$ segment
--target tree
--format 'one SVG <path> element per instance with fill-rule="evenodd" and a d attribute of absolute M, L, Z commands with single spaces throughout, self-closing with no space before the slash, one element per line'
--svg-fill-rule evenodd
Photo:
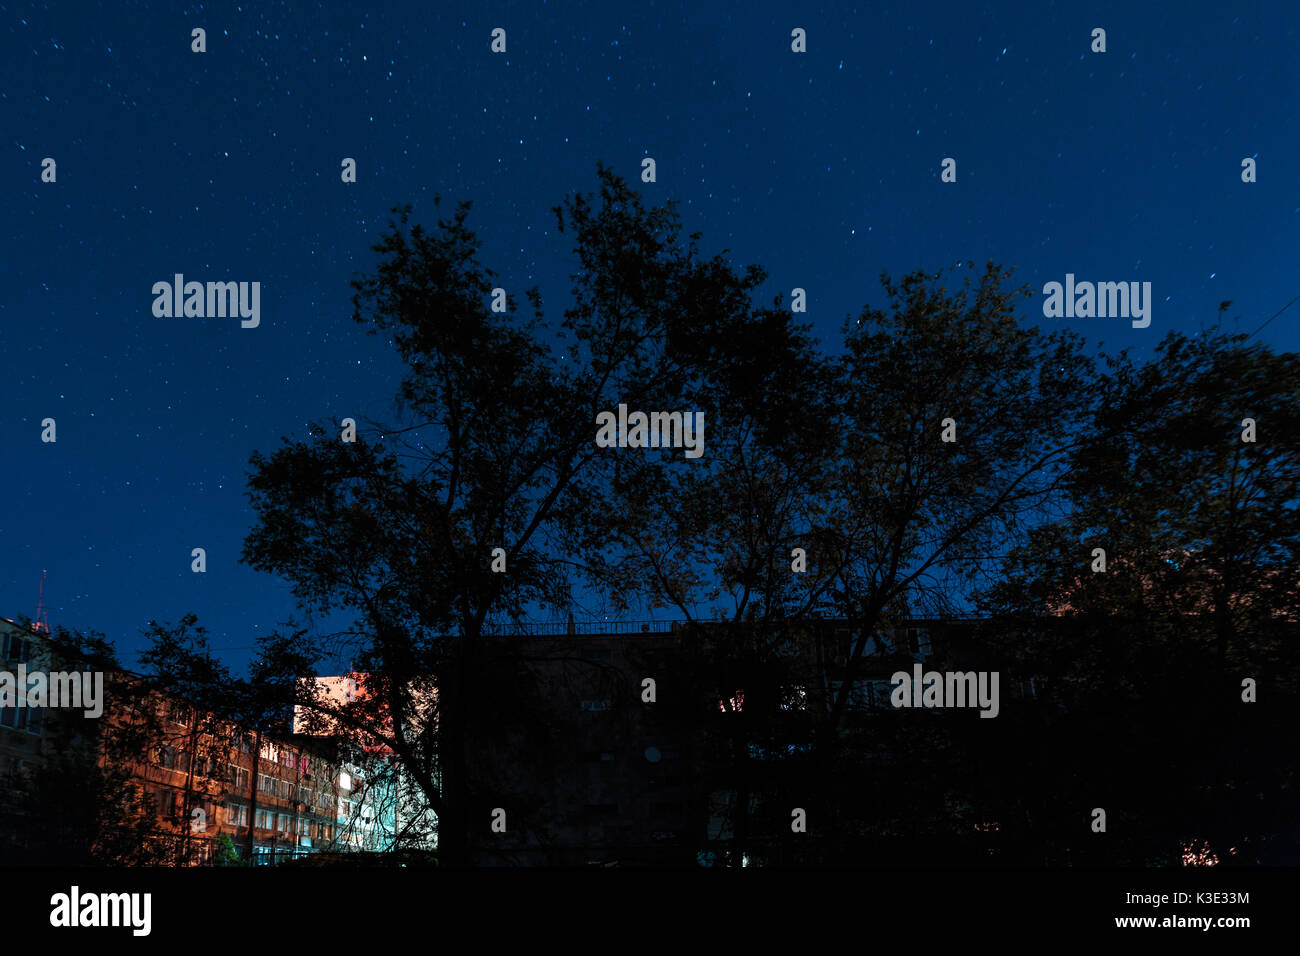
<path fill-rule="evenodd" d="M 821 557 L 817 523 L 823 512 L 839 426 L 833 365 L 779 295 L 770 308 L 752 301 L 766 273 L 751 266 L 739 280 L 718 261 L 705 282 L 696 283 L 689 292 L 692 333 L 678 344 L 692 375 L 677 386 L 676 407 L 702 411 L 708 430 L 707 453 L 691 461 L 675 450 L 612 456 L 608 480 L 590 484 L 571 550 L 585 556 L 583 573 L 621 608 L 636 604 L 685 618 L 680 659 L 672 672 L 658 671 L 683 708 L 680 734 L 696 734 L 702 786 L 715 800 L 715 816 L 727 821 L 723 862 L 757 861 L 764 839 L 750 826 L 752 811 L 779 790 L 788 772 L 781 757 L 790 745 L 789 699 L 806 692 L 815 679 L 794 647 L 795 631 L 824 600 L 832 577 Z M 706 839 L 700 851 L 715 854 L 718 848 Z"/>
<path fill-rule="evenodd" d="M 169 821 L 172 864 L 190 865 L 199 849 L 192 826 L 196 810 L 215 821 L 215 801 L 222 791 L 217 768 L 224 768 L 228 751 L 227 727 L 232 715 L 248 720 L 247 708 L 240 708 L 240 699 L 249 700 L 249 685 L 235 680 L 227 667 L 212 655 L 206 629 L 198 624 L 196 615 L 186 614 L 176 626 L 151 621 L 144 634 L 150 644 L 140 656 L 143 681 L 136 687 L 142 703 L 135 710 L 135 718 L 148 737 L 148 757 L 162 747 L 178 755 L 185 780 L 180 801 L 173 807 Z M 167 732 L 157 705 L 164 701 L 171 717 L 178 718 L 179 731 Z M 252 831 L 250 827 L 248 852 L 251 856 Z"/>
<path fill-rule="evenodd" d="M 1055 747 L 1069 749 L 1070 763 L 1043 764 L 1038 779 L 1026 779 L 1008 758 L 1002 767 L 1031 797 L 1035 820 L 1022 819 L 1025 829 L 1059 846 L 1071 831 L 1049 808 L 1106 805 L 1125 822 L 1110 861 L 1178 863 L 1187 847 L 1202 844 L 1223 861 L 1295 862 L 1295 761 L 1290 739 L 1297 700 L 1297 626 L 1300 622 L 1300 503 L 1295 492 L 1300 466 L 1300 356 L 1249 343 L 1248 336 L 1215 332 L 1197 336 L 1169 333 L 1150 362 L 1135 363 L 1123 355 L 1111 363 L 1087 442 L 1072 453 L 1067 514 L 1039 528 L 1008 559 L 1004 578 L 980 599 L 1019 671 L 1044 681 L 1057 710 L 1049 719 Z M 1255 704 L 1242 700 L 1247 678 L 1258 685 Z M 1093 558 L 1097 547 L 1106 553 L 1104 572 Z M 1030 741 L 1050 731 L 1045 726 L 1027 734 Z"/>
<path fill-rule="evenodd" d="M 855 628 L 848 670 L 830 709 L 827 731 L 837 730 L 851 693 L 854 670 L 874 632 L 888 622 L 917 612 L 952 613 L 981 571 L 996 564 L 996 556 L 1057 501 L 1068 453 L 1080 442 L 1080 425 L 1089 408 L 1088 381 L 1094 367 L 1076 334 L 1023 326 L 1015 315 L 1015 297 L 1029 292 L 1002 288 L 1012 273 L 990 262 L 975 281 L 968 270 L 961 289 L 951 294 L 927 274 L 916 271 L 896 283 L 885 274 L 881 282 L 892 304 L 888 312 L 867 307 L 854 326 L 846 328 L 847 352 L 840 368 L 846 430 L 835 464 L 834 494 L 821 532 L 832 542 L 837 584 L 831 595 L 838 614 Z"/>
<path fill-rule="evenodd" d="M 249 493 L 259 520 L 245 543 L 244 560 L 289 581 L 304 613 L 343 613 L 351 621 L 345 633 L 315 636 L 295 645 L 303 665 L 343 649 L 368 677 L 370 708 L 333 706 L 295 685 L 292 701 L 365 732 L 392 749 L 439 818 L 440 857 L 453 866 L 471 861 L 472 839 L 487 835 L 492 796 L 474 781 L 465 733 L 527 721 L 528 688 L 493 633 L 533 608 L 568 607 L 577 571 L 587 556 L 572 549 L 584 536 L 587 508 L 617 476 L 617 458 L 594 444 L 596 415 L 624 404 L 633 409 L 672 409 L 704 384 L 701 367 L 720 350 L 759 275 L 735 273 L 721 257 L 702 259 L 671 205 L 647 211 L 620 178 L 601 166 L 600 205 L 577 193 L 555 210 L 560 231 L 571 230 L 579 265 L 562 322 L 546 325 L 538 290 L 525 293 L 533 315 L 522 316 L 512 296 L 504 314 L 488 308 L 494 273 L 480 265 L 466 202 L 432 234 L 410 222 L 405 208 L 375 250 L 383 257 L 375 273 L 356 282 L 356 320 L 388 336 L 407 366 L 399 391 L 401 424 L 365 429 L 347 444 L 324 426 L 268 455 L 254 454 Z M 283 641 L 263 653 L 269 669 L 278 671 Z"/>

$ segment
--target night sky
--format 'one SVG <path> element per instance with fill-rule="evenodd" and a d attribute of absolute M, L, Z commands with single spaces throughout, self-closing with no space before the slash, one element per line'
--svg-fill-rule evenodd
<path fill-rule="evenodd" d="M 0 115 L 4 280 L 0 303 L 0 433 L 6 454 L 0 474 L 0 616 L 34 615 L 42 568 L 50 624 L 103 631 L 133 667 L 143 625 L 196 612 L 224 658 L 241 671 L 255 640 L 294 610 L 286 586 L 237 562 L 253 516 L 244 491 L 249 456 L 321 420 L 391 418 L 399 365 L 387 345 L 352 322 L 349 280 L 376 261 L 371 251 L 395 203 L 413 203 L 416 221 L 434 223 L 433 197 L 472 200 L 485 261 L 515 297 L 536 282 L 553 317 L 567 305 L 570 237 L 557 235 L 551 208 L 573 190 L 595 191 L 597 161 L 608 163 L 655 204 L 678 198 L 686 230 L 703 232 L 702 247 L 769 270 L 762 304 L 798 285 L 808 290 L 808 319 L 831 349 L 846 315 L 883 302 L 877 276 L 995 258 L 1038 292 L 1025 316 L 1146 355 L 1170 328 L 1194 332 L 1215 323 L 1221 300 L 1234 299 L 1225 320 L 1251 333 L 1299 293 L 1300 166 L 1295 64 L 1300 6 L 1290 3 L 1049 3 L 916 2 L 811 8 L 801 3 L 375 4 L 278 4 L 0 3 Z M 1152 325 L 1134 330 L 1127 319 L 1043 319 L 1041 288 L 1071 272 L 1081 281 L 1151 281 Z M 196 281 L 260 281 L 261 325 L 245 330 L 237 318 L 155 318 L 151 287 L 177 273 Z M 1300 349 L 1300 305 L 1279 315 L 1258 337 L 1279 349 Z M 207 549 L 207 574 L 191 573 L 191 548 Z M 1241 182 L 1242 158 L 1258 159 L 1258 183 Z M 640 183 L 640 160 L 656 159 L 658 182 Z M 957 183 L 939 181 L 943 157 L 957 159 Z M 357 159 L 357 183 L 340 182 L 342 158 Z M 1106 29 L 1107 53 L 1090 53 L 1092 28 Z M 207 53 L 191 53 L 192 28 L 207 30 Z M 41 443 L 41 422 L 57 419 L 57 444 Z M 507 30 L 507 53 L 490 52 L 493 28 Z M 793 28 L 807 30 L 807 53 L 791 52 Z M 41 182 L 43 158 L 56 159 L 57 182 Z"/>

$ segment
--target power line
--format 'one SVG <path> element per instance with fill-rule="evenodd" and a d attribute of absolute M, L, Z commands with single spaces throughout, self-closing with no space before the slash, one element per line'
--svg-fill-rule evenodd
<path fill-rule="evenodd" d="M 1257 329 L 1250 335 L 1252 336 L 1256 335 L 1279 315 L 1296 302 L 1300 300 L 1300 295 L 1297 295 L 1281 309 L 1267 320 Z"/>

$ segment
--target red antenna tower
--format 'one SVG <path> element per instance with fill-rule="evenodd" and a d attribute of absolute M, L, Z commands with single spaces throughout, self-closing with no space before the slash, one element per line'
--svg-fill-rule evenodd
<path fill-rule="evenodd" d="M 36 620 L 32 624 L 33 631 L 40 632 L 49 633 L 49 628 L 48 619 L 43 600 L 43 593 L 47 570 L 43 569 L 39 592 Z"/>

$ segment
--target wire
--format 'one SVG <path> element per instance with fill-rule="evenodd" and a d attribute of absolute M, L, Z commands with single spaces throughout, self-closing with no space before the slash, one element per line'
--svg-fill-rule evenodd
<path fill-rule="evenodd" d="M 1279 315 L 1296 302 L 1300 300 L 1300 295 L 1297 295 L 1281 309 L 1267 320 L 1257 329 L 1250 335 L 1252 336 L 1256 335 Z"/>

